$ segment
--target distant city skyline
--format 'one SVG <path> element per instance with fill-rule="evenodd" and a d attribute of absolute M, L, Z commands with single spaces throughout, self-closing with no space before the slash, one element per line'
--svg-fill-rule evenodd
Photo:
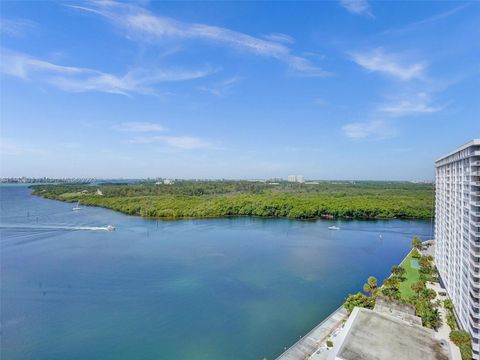
<path fill-rule="evenodd" d="M 69 2 L 2 2 L 0 62 L 0 177 L 100 178 L 245 179 L 286 177 L 290 174 L 301 174 L 307 179 L 334 180 L 432 180 L 435 174 L 434 161 L 447 152 L 480 136 L 480 69 L 478 63 L 480 56 L 480 2 L 375 2 L 342 0 L 338 2 L 114 2 L 75 1 Z"/>

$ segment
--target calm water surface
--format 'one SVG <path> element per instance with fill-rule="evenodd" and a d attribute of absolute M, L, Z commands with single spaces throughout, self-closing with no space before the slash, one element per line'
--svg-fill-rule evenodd
<path fill-rule="evenodd" d="M 146 220 L 99 208 L 86 208 L 72 212 L 73 205 L 34 197 L 26 186 L 0 186 L 1 208 L 1 359 L 10 359 L 253 359 L 274 358 L 340 305 L 346 294 L 359 291 L 369 274 L 383 280 L 391 267 L 406 256 L 412 235 L 420 235 L 424 240 L 431 235 L 430 222 L 414 221 L 305 221 L 247 218 L 171 221 Z M 76 227 L 104 226 L 114 224 L 118 230 L 111 232 L 72 229 Z M 339 232 L 326 228 L 334 224 L 342 228 Z"/>

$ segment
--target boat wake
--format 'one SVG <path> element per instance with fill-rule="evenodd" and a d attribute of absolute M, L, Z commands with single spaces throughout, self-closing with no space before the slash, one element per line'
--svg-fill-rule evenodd
<path fill-rule="evenodd" d="M 45 225 L 46 226 L 38 225 L 31 225 L 33 226 L 25 225 L 4 225 L 0 225 L 0 229 L 16 229 L 20 230 L 24 229 L 35 230 L 58 230 L 81 231 L 112 231 L 116 229 L 112 225 L 102 226 L 67 226 Z"/>

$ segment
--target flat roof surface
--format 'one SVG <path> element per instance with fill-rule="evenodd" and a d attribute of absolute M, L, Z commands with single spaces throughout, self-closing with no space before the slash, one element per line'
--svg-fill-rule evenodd
<path fill-rule="evenodd" d="M 374 311 L 359 308 L 353 320 L 349 329 L 343 329 L 348 331 L 345 336 L 344 340 L 336 356 L 337 359 L 350 360 L 410 360 L 414 359 L 429 360 L 448 360 L 448 345 L 444 349 L 438 341 L 434 339 L 432 331 L 417 325 L 412 325 L 407 322 L 393 318 L 390 316 L 378 313 Z"/>
<path fill-rule="evenodd" d="M 471 146 L 480 145 L 480 139 L 474 139 L 456 149 L 446 155 L 443 156 L 437 159 L 435 162 L 437 162 L 454 154 Z"/>

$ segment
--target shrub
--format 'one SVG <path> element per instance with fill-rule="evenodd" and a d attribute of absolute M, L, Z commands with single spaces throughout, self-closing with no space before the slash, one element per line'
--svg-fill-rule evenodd
<path fill-rule="evenodd" d="M 357 294 L 349 295 L 345 302 L 344 301 L 344 306 L 349 313 L 356 307 L 360 307 L 372 309 L 375 305 L 375 299 L 372 297 L 367 296 L 359 292 Z"/>
<path fill-rule="evenodd" d="M 455 330 L 450 332 L 450 340 L 459 347 L 462 344 L 466 344 L 470 343 L 471 339 L 470 334 L 463 330 Z"/>
<path fill-rule="evenodd" d="M 455 317 L 452 311 L 448 311 L 446 318 L 447 323 L 451 329 L 452 330 L 457 330 L 457 325 Z"/>
<path fill-rule="evenodd" d="M 453 303 L 451 299 L 445 299 L 444 301 L 444 305 L 445 309 L 449 310 L 453 310 Z"/>
<path fill-rule="evenodd" d="M 414 248 L 412 251 L 412 257 L 416 259 L 420 259 L 421 257 L 421 253 L 417 250 L 419 249 Z"/>
<path fill-rule="evenodd" d="M 421 280 L 414 282 L 411 286 L 412 291 L 414 291 L 417 295 L 421 293 L 426 288 L 425 286 L 425 282 Z"/>
<path fill-rule="evenodd" d="M 459 347 L 462 359 L 463 360 L 471 360 L 473 356 L 472 351 L 471 344 L 461 344 Z"/>
<path fill-rule="evenodd" d="M 471 360 L 472 358 L 471 338 L 469 334 L 465 331 L 461 330 L 453 330 L 450 334 L 450 340 L 458 346 L 460 350 L 461 354 L 463 360 Z"/>
<path fill-rule="evenodd" d="M 442 320 L 438 309 L 434 308 L 432 304 L 428 301 L 422 300 L 417 300 L 415 304 L 416 310 L 416 315 L 422 319 L 422 323 L 425 327 L 433 329 L 438 329 L 442 324 Z"/>

